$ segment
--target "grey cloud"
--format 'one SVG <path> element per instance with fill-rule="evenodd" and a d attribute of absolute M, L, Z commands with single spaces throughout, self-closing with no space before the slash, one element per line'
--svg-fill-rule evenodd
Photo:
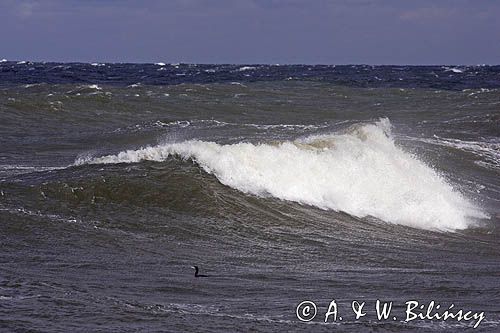
<path fill-rule="evenodd" d="M 496 63 L 500 57 L 500 19 L 500 3 L 488 0 L 420 1 L 372 0 L 218 0 L 173 0 L 169 1 L 107 0 L 78 1 L 74 0 L 16 1 L 0 0 L 0 30 L 5 33 L 0 34 L 0 58 L 27 60 L 130 61 L 143 62 L 168 61 L 242 63 L 419 63 Z"/>

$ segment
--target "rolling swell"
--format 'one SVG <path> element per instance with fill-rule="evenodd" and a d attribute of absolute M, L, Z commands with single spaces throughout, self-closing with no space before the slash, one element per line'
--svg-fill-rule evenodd
<path fill-rule="evenodd" d="M 0 246 L 1 250 L 0 311 L 5 319 L 0 325 L 2 331 L 86 332 L 91 331 L 220 331 L 220 327 L 234 327 L 234 331 L 294 331 L 312 328 L 325 332 L 339 327 L 323 323 L 319 315 L 314 326 L 298 326 L 294 305 L 305 299 L 314 300 L 321 310 L 335 297 L 342 309 L 350 309 L 350 299 L 365 300 L 371 308 L 376 299 L 394 300 L 400 306 L 407 300 L 436 300 L 442 304 L 487 312 L 481 330 L 498 331 L 498 304 L 491 301 L 498 294 L 499 259 L 498 112 L 498 67 L 257 66 L 253 69 L 237 66 L 54 64 L 2 63 L 0 142 Z M 468 323 L 436 322 L 416 323 L 357 321 L 349 317 L 343 322 L 342 331 L 455 331 L 468 328 Z M 192 277 L 191 265 L 198 264 L 212 278 L 201 281 Z M 492 217 L 479 227 L 469 228 L 482 213 L 474 205 Z M 392 120 L 393 132 L 388 121 L 373 122 L 383 116 Z M 409 216 L 405 224 L 389 223 Z M 408 228 L 408 221 L 420 228 Z"/>
<path fill-rule="evenodd" d="M 77 159 L 75 165 L 93 164 L 135 163 L 146 160 L 153 161 L 166 161 L 171 155 L 194 161 L 208 173 L 215 175 L 221 183 L 243 192 L 265 197 L 269 196 L 314 206 L 323 209 L 345 212 L 356 217 L 372 216 L 387 222 L 427 229 L 452 230 L 463 229 L 473 225 L 476 220 L 488 217 L 442 178 L 438 173 L 415 157 L 405 152 L 395 144 L 391 135 L 389 119 L 382 119 L 374 124 L 360 124 L 352 127 L 343 133 L 309 136 L 301 139 L 270 144 L 260 144 L 242 143 L 225 145 L 197 140 L 162 144 L 137 150 L 128 150 L 115 155 Z"/>
<path fill-rule="evenodd" d="M 341 239 L 353 239 L 353 233 L 358 235 L 364 232 L 344 224 L 354 221 L 347 216 L 336 216 L 320 210 L 270 198 L 261 198 L 247 195 L 222 184 L 213 175 L 200 171 L 199 166 L 174 156 L 160 163 L 145 161 L 131 166 L 117 165 L 86 165 L 49 172 L 42 171 L 31 176 L 19 175 L 19 179 L 12 178 L 13 182 L 3 187 L 3 199 L 0 204 L 0 214 L 6 214 L 11 219 L 24 219 L 52 222 L 46 228 L 57 230 L 52 237 L 56 239 L 64 232 L 75 233 L 85 229 L 84 237 L 108 238 L 112 241 L 124 234 L 134 238 L 155 239 L 159 237 L 188 243 L 213 242 L 236 246 L 265 247 L 267 242 L 275 242 L 283 248 L 305 246 L 299 244 L 323 244 L 325 236 L 322 231 L 326 226 L 341 229 L 334 237 Z M 377 237 L 376 222 L 370 230 L 369 237 Z M 37 230 L 39 223 L 27 224 L 23 228 Z M 309 226 L 308 233 L 301 230 L 305 224 Z M 351 245 L 346 245 L 345 251 L 350 251 Z M 313 235 L 309 230 L 315 230 Z"/>

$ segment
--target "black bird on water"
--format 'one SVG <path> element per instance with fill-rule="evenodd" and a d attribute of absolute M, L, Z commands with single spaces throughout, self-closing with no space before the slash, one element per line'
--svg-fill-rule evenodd
<path fill-rule="evenodd" d="M 198 266 L 194 265 L 196 266 L 191 266 L 191 269 L 192 267 L 195 271 L 195 272 L 194 276 L 197 277 L 208 277 L 208 275 L 199 274 L 199 270 Z"/>

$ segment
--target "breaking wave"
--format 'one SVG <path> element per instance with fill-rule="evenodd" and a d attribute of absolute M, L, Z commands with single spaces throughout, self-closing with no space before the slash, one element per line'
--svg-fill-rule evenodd
<path fill-rule="evenodd" d="M 245 142 L 225 145 L 197 140 L 162 144 L 135 150 L 127 150 L 114 155 L 80 158 L 74 164 L 136 163 L 144 160 L 163 161 L 170 156 L 178 156 L 184 159 L 191 159 L 207 172 L 216 176 L 221 183 L 243 192 L 261 196 L 270 196 L 326 209 L 344 212 L 357 217 L 372 216 L 387 222 L 421 228 L 449 231 L 468 228 L 478 219 L 488 217 L 483 212 L 449 184 L 433 169 L 396 145 L 391 134 L 391 125 L 388 119 L 382 119 L 374 124 L 358 124 L 341 133 L 311 136 L 293 141 L 255 144 Z"/>

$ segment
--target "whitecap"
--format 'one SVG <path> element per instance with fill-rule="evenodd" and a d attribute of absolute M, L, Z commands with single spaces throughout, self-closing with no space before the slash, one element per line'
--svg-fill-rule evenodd
<path fill-rule="evenodd" d="M 163 161 L 173 155 L 195 161 L 206 172 L 214 175 L 223 184 L 243 192 L 259 196 L 271 196 L 281 199 L 314 206 L 327 210 L 342 211 L 357 217 L 372 216 L 387 222 L 421 228 L 448 231 L 467 228 L 477 219 L 488 217 L 429 166 L 397 146 L 391 134 L 391 125 L 388 119 L 382 119 L 375 124 L 356 125 L 345 132 L 311 136 L 299 140 L 270 144 L 239 143 L 223 145 L 212 142 L 193 140 L 175 143 L 167 143 L 100 157 L 76 159 L 75 164 L 137 163 L 144 160 Z"/>
<path fill-rule="evenodd" d="M 464 71 L 464 70 L 459 68 L 453 67 L 444 67 L 445 71 L 446 72 L 450 72 L 450 71 L 454 73 L 463 73 Z"/>
<path fill-rule="evenodd" d="M 249 66 L 244 66 L 240 68 L 239 67 L 238 71 L 242 71 L 255 70 L 256 68 L 257 67 Z"/>

